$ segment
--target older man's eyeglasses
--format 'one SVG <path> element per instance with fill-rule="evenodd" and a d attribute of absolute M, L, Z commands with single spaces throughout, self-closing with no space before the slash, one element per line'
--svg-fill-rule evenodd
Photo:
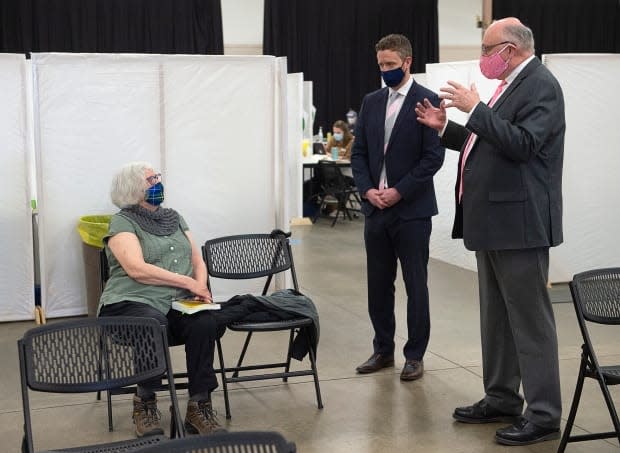
<path fill-rule="evenodd" d="M 146 180 L 149 184 L 153 185 L 161 181 L 161 173 L 157 173 L 146 178 Z"/>
<path fill-rule="evenodd" d="M 513 44 L 512 42 L 508 41 L 504 41 L 502 42 L 498 42 L 498 43 L 486 46 L 484 45 L 481 46 L 481 51 L 482 55 L 486 55 L 494 48 L 500 45 L 507 44 Z"/>

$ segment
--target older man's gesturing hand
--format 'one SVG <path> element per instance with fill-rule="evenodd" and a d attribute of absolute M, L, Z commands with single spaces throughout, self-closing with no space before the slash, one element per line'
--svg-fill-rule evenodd
<path fill-rule="evenodd" d="M 440 88 L 440 92 L 439 97 L 444 100 L 451 101 L 444 106 L 448 108 L 455 107 L 461 111 L 468 113 L 481 101 L 474 83 L 469 89 L 453 81 L 447 81 L 449 86 Z"/>
<path fill-rule="evenodd" d="M 429 127 L 438 131 L 438 132 L 442 130 L 447 120 L 446 111 L 446 101 L 441 101 L 439 108 L 433 106 L 429 100 L 425 98 L 423 104 L 418 102 L 416 105 L 415 111 L 417 115 L 417 121 Z"/>

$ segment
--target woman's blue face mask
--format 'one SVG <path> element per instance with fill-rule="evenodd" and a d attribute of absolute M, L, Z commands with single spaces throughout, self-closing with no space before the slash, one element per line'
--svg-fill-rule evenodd
<path fill-rule="evenodd" d="M 150 204 L 154 206 L 159 206 L 164 200 L 164 188 L 163 183 L 159 182 L 145 190 L 145 201 Z"/>
<path fill-rule="evenodd" d="M 333 136 L 336 141 L 342 141 L 344 137 L 343 133 L 334 133 Z"/>

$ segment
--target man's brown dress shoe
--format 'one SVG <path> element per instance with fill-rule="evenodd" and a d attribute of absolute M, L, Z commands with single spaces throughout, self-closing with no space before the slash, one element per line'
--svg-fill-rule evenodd
<path fill-rule="evenodd" d="M 519 415 L 508 414 L 500 411 L 492 407 L 483 399 L 482 400 L 470 406 L 462 407 L 457 407 L 454 411 L 453 418 L 460 422 L 476 424 L 501 422 L 508 423 L 512 423 L 518 420 Z"/>
<path fill-rule="evenodd" d="M 388 356 L 383 355 L 378 353 L 374 353 L 368 360 L 356 368 L 357 373 L 363 374 L 372 373 L 378 371 L 383 368 L 390 367 L 394 366 L 394 360 L 392 355 Z"/>
<path fill-rule="evenodd" d="M 424 369 L 424 365 L 422 360 L 418 361 L 418 360 L 407 359 L 401 372 L 400 377 L 400 381 L 411 381 L 419 379 L 423 376 Z"/>

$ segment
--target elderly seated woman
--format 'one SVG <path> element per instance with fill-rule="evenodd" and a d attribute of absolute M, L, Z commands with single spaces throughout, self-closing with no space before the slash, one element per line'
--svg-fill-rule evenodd
<path fill-rule="evenodd" d="M 212 408 L 210 394 L 218 385 L 213 367 L 214 347 L 218 330 L 215 318 L 208 310 L 187 316 L 171 308 L 172 302 L 178 299 L 195 299 L 207 302 L 213 301 L 207 285 L 207 270 L 199 250 L 193 240 L 186 222 L 175 210 L 162 207 L 164 191 L 160 176 L 147 162 L 134 162 L 123 166 L 113 179 L 111 189 L 111 199 L 120 211 L 112 216 L 108 234 L 104 239 L 105 249 L 109 264 L 109 277 L 99 303 L 99 316 L 133 316 L 154 318 L 167 327 L 170 337 L 185 344 L 189 389 L 189 399 L 184 426 L 189 433 L 206 434 L 221 430 Z M 133 418 L 137 436 L 162 434 L 154 389 L 158 382 L 148 382 L 140 385 L 134 398 Z"/>

